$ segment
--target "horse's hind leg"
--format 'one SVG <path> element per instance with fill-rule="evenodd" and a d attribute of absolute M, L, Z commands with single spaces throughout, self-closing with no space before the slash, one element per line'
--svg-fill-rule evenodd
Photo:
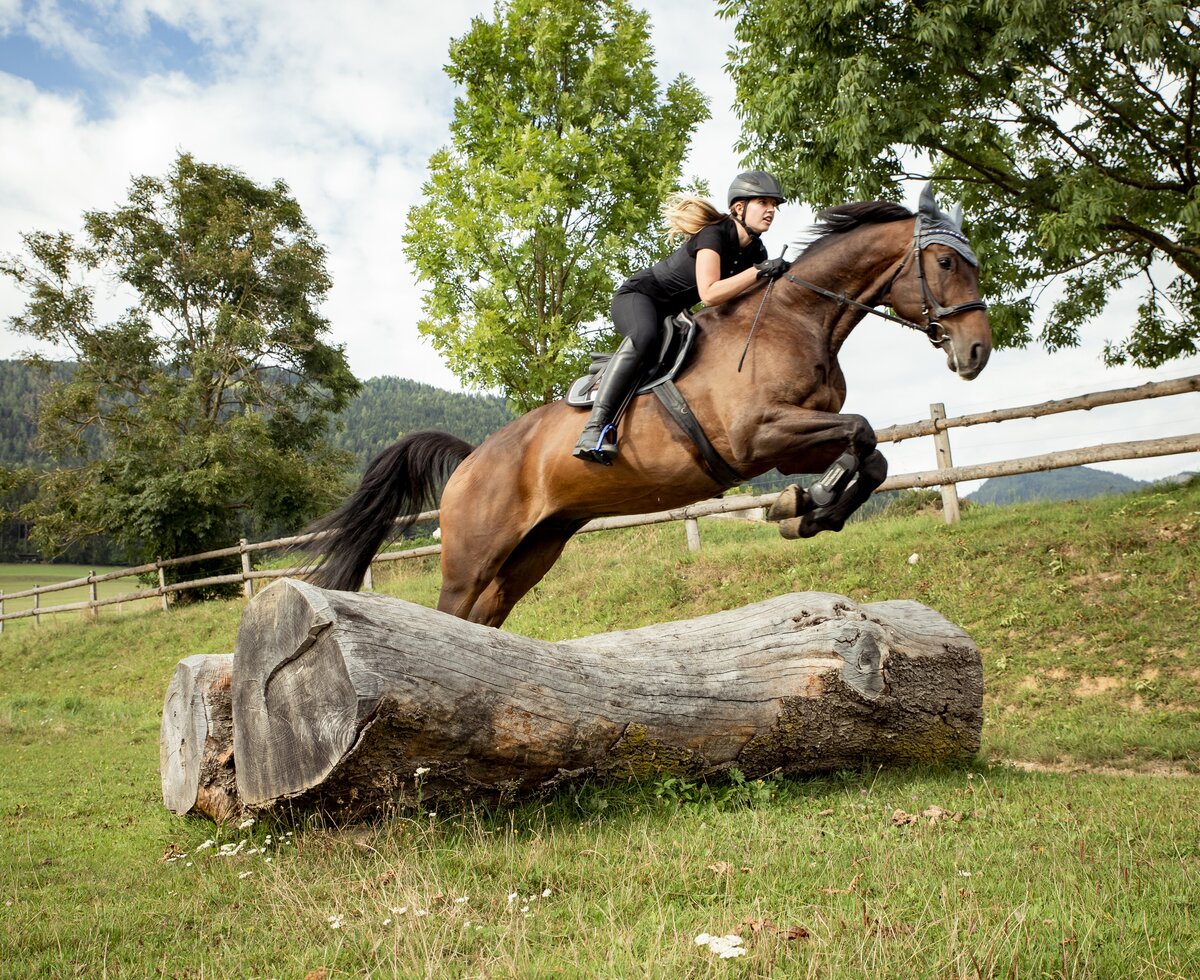
<path fill-rule="evenodd" d="M 561 554 L 567 542 L 585 522 L 579 520 L 544 522 L 530 531 L 509 555 L 491 581 L 474 602 L 468 618 L 474 622 L 496 627 L 502 624 L 517 602 L 543 578 Z"/>

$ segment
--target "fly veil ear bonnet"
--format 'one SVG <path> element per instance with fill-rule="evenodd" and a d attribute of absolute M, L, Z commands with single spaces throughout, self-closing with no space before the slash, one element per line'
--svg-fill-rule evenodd
<path fill-rule="evenodd" d="M 931 181 L 925 185 L 920 197 L 918 213 L 920 220 L 917 243 L 919 250 L 932 243 L 945 245 L 954 249 L 968 262 L 974 267 L 980 266 L 978 260 L 961 228 L 961 206 L 956 204 L 953 215 L 944 213 L 938 205 L 934 196 Z"/>

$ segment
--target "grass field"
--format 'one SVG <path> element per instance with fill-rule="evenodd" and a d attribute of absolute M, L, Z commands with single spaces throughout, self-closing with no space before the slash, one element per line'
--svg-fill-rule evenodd
<path fill-rule="evenodd" d="M 107 567 L 92 567 L 66 564 L 14 563 L 0 563 L 0 594 L 6 595 L 40 586 L 48 586 L 83 578 L 92 573 L 102 575 L 118 569 Z M 90 600 L 91 595 L 89 586 L 84 585 L 39 596 L 41 608 Z M 145 587 L 134 577 L 125 577 L 97 583 L 97 597 L 103 599 L 129 593 Z M 12 599 L 5 599 L 4 612 L 9 613 L 33 608 L 35 597 L 28 596 Z M 114 604 L 111 613 L 154 607 L 158 600 L 139 600 L 126 604 Z M 17 620 L 4 623 L 6 629 L 19 628 L 28 620 Z M 56 615 L 81 616 L 92 614 L 82 610 L 78 613 L 65 613 Z"/>
<path fill-rule="evenodd" d="M 581 537 L 510 620 L 513 632 L 554 639 L 700 615 L 789 591 L 832 590 L 862 601 L 915 597 L 965 627 L 982 649 L 987 687 L 980 758 L 964 767 L 833 773 L 823 778 L 708 785 L 661 778 L 643 785 L 587 785 L 501 812 L 407 812 L 374 824 L 343 828 L 267 819 L 242 828 L 171 816 L 160 804 L 156 741 L 163 693 L 175 663 L 188 654 L 232 651 L 242 601 L 49 624 L 0 639 L 0 977 L 685 977 L 1200 977 L 1200 610 L 1200 482 L 1187 486 L 1074 504 L 969 509 L 954 527 L 932 514 L 877 519 L 805 543 L 783 542 L 771 528 L 732 522 L 704 523 L 704 549 L 688 554 L 677 526 Z M 376 588 L 427 605 L 437 596 L 436 564 L 418 560 L 376 576 Z M 736 935 L 740 947 L 695 940 Z"/>

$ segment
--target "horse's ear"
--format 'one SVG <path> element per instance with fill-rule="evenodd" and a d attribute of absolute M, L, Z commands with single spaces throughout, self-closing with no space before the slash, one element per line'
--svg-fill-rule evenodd
<path fill-rule="evenodd" d="M 930 180 L 922 190 L 919 201 L 919 213 L 924 216 L 934 221 L 941 220 L 944 216 L 939 207 L 934 196 L 933 189 L 933 184 Z"/>
<path fill-rule="evenodd" d="M 962 225 L 963 211 L 961 203 L 956 203 L 950 216 L 951 220 L 957 228 L 961 229 Z"/>

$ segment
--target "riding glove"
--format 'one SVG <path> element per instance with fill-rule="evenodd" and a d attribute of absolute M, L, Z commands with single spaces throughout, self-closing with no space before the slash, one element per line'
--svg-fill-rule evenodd
<path fill-rule="evenodd" d="M 781 257 L 777 257 L 756 264 L 755 267 L 758 271 L 757 278 L 760 279 L 768 278 L 772 280 L 778 279 L 788 270 L 790 263 L 786 261 Z"/>

